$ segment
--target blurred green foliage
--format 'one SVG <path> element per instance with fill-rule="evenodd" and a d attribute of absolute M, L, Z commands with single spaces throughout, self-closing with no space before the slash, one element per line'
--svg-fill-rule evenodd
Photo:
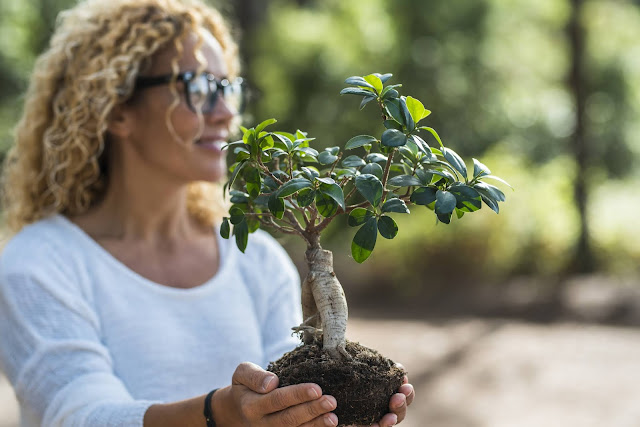
<path fill-rule="evenodd" d="M 216 1 L 235 15 L 230 18 L 241 24 L 245 74 L 252 85 L 254 94 L 247 121 L 254 124 L 268 117 L 278 117 L 280 129 L 301 129 L 316 137 L 315 149 L 341 144 L 368 128 L 379 114 L 373 107 L 361 112 L 354 108 L 355 98 L 339 96 L 345 77 L 371 72 L 390 73 L 434 113 L 425 121 L 437 129 L 445 143 L 469 161 L 471 156 L 482 158 L 485 164 L 515 187 L 499 216 L 482 213 L 448 227 L 436 226 L 430 215 L 413 215 L 403 218 L 398 237 L 377 247 L 373 264 L 357 268 L 360 274 L 390 274 L 392 280 L 422 284 L 421 275 L 428 271 L 457 271 L 480 280 L 522 274 L 554 275 L 565 271 L 580 228 L 571 192 L 577 166 L 568 142 L 576 126 L 575 106 L 567 83 L 571 59 L 565 29 L 572 10 L 569 0 L 427 0 L 269 0 Z M 640 206 L 640 119 L 640 6 L 628 0 L 586 0 L 579 17 L 586 30 L 586 133 L 591 156 L 588 160 L 589 226 L 599 270 L 620 273 L 637 273 L 640 260 L 640 222 L 634 218 Z M 56 11 L 74 2 L 70 0 L 7 0 L 0 4 L 0 143 L 3 151 L 11 141 L 9 131 L 19 115 L 20 97 L 33 61 L 49 36 Z M 349 253 L 348 239 L 340 239 L 347 223 L 333 226 L 324 247 Z M 433 254 L 440 254 L 441 264 L 422 262 Z M 415 272 L 390 265 L 419 265 Z"/>

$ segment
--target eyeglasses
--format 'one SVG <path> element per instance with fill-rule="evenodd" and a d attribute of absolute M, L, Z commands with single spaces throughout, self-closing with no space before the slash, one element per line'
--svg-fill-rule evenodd
<path fill-rule="evenodd" d="M 209 114 L 214 109 L 219 96 L 223 96 L 227 104 L 234 108 L 237 113 L 241 113 L 244 107 L 245 84 L 243 79 L 239 77 L 232 80 L 224 79 L 218 79 L 211 73 L 198 73 L 191 71 L 187 71 L 177 75 L 175 80 L 184 82 L 184 92 L 187 104 L 190 109 L 195 112 L 200 111 L 204 114 Z M 136 90 L 166 84 L 172 81 L 174 77 L 173 75 L 162 75 L 164 76 L 142 77 L 138 77 L 136 81 Z"/>

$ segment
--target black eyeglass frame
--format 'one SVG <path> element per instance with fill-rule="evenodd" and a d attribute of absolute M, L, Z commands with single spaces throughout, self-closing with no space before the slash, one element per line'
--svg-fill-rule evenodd
<path fill-rule="evenodd" d="M 184 82 L 184 93 L 188 107 L 194 112 L 196 111 L 191 99 L 191 94 L 189 90 L 189 84 L 195 78 L 201 75 L 205 76 L 209 84 L 210 91 L 208 96 L 215 98 L 212 100 L 207 99 L 203 105 L 209 104 L 208 108 L 203 108 L 202 114 L 209 114 L 214 108 L 221 93 L 224 98 L 231 87 L 239 87 L 243 95 L 246 93 L 246 84 L 243 78 L 237 77 L 232 80 L 226 78 L 220 79 L 216 78 L 212 73 L 197 73 L 193 71 L 187 71 L 175 75 L 175 80 Z M 141 90 L 170 83 L 174 78 L 173 74 L 168 75 L 154 76 L 141 76 L 136 79 L 135 90 Z M 242 113 L 244 106 L 244 98 L 238 106 L 238 113 Z M 215 90 L 212 89 L 215 82 Z"/>

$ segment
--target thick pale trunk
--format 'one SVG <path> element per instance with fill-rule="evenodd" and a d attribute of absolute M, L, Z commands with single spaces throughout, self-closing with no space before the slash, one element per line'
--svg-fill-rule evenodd
<path fill-rule="evenodd" d="M 295 329 L 303 332 L 303 339 L 305 343 L 310 343 L 313 339 L 315 334 L 322 330 L 323 342 L 323 347 L 333 358 L 350 358 L 345 349 L 345 339 L 348 311 L 346 300 L 342 287 L 333 271 L 333 261 L 332 252 L 317 248 L 307 250 L 306 257 L 309 268 L 309 272 L 302 285 L 302 303 L 304 322 L 300 327 Z"/>

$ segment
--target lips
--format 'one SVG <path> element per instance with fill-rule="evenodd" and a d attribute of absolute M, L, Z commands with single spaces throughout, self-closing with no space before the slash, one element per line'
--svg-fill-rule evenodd
<path fill-rule="evenodd" d="M 201 148 L 218 152 L 221 152 L 223 146 L 226 142 L 226 138 L 219 136 L 209 136 L 207 137 L 203 137 L 195 141 L 195 145 Z"/>

